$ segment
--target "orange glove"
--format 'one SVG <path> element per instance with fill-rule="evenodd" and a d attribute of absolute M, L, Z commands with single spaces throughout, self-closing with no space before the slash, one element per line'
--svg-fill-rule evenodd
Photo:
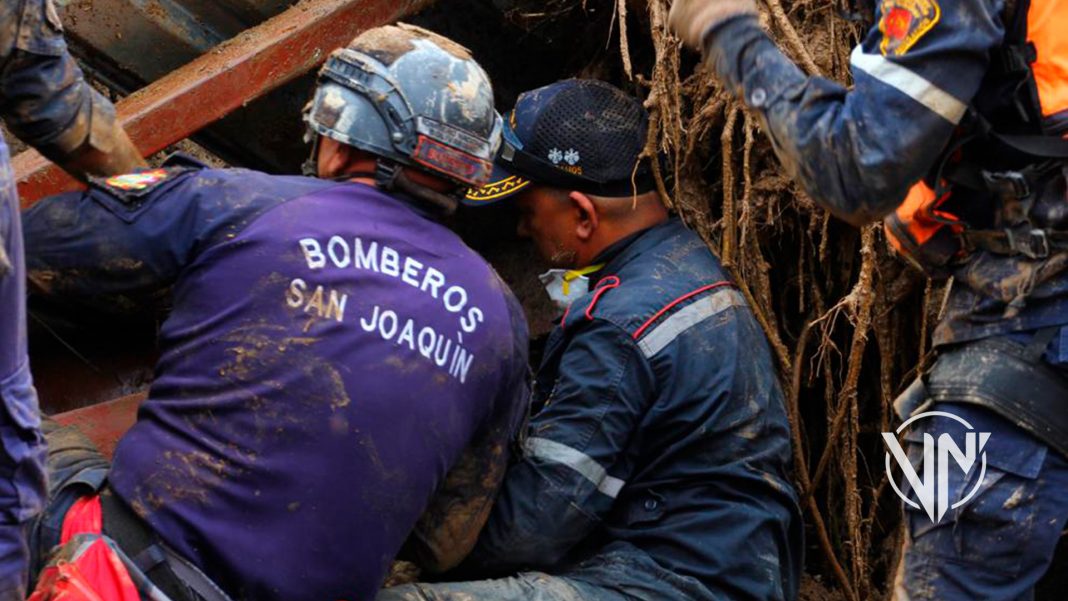
<path fill-rule="evenodd" d="M 674 0 L 669 13 L 669 26 L 685 45 L 695 50 L 701 50 L 705 36 L 715 26 L 733 17 L 748 14 L 757 15 L 755 0 Z"/>

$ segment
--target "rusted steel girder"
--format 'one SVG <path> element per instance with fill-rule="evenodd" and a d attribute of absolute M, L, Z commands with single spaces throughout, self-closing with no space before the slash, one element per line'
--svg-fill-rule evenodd
<path fill-rule="evenodd" d="M 290 3 L 285 0 L 126 0 L 60 1 L 62 18 L 66 31 L 66 37 L 97 64 L 109 63 L 148 82 L 158 79 L 196 58 L 226 40 L 286 10 Z"/>
<path fill-rule="evenodd" d="M 135 422 L 139 405 L 147 396 L 147 392 L 139 392 L 110 401 L 54 415 L 53 418 L 62 425 L 75 427 L 90 439 L 101 452 L 109 459 L 113 456 L 114 449 L 118 441 Z"/>
<path fill-rule="evenodd" d="M 183 67 L 117 103 L 119 119 L 143 155 L 151 155 L 182 139 L 255 99 L 321 64 L 332 50 L 346 44 L 361 31 L 398 20 L 432 4 L 434 0 L 304 0 L 285 12 L 236 36 Z M 25 209 L 44 196 L 78 188 L 78 183 L 34 151 L 26 151 L 15 158 L 14 163 L 22 205 Z M 298 115 L 281 115 L 280 119 L 297 119 Z"/>

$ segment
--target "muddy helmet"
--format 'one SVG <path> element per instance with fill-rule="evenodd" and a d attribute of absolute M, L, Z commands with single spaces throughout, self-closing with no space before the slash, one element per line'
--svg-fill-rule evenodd
<path fill-rule="evenodd" d="M 464 186 L 478 186 L 488 181 L 500 141 L 501 119 L 495 110 L 491 84 L 487 75 L 465 48 L 446 38 L 414 26 L 400 24 L 371 29 L 358 36 L 346 47 L 334 51 L 321 69 L 315 94 L 304 113 L 309 131 L 378 156 L 380 166 L 392 164 L 417 168 Z"/>

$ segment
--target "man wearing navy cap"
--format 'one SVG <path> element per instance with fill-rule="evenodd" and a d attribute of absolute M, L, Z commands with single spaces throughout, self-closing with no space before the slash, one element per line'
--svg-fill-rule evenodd
<path fill-rule="evenodd" d="M 498 579 L 444 584 L 415 584 L 384 590 L 378 601 L 700 599 L 767 600 L 796 598 L 802 551 L 801 517 L 788 474 L 791 454 L 787 417 L 767 342 L 745 301 L 701 239 L 665 210 L 658 196 L 649 166 L 640 161 L 649 119 L 640 103 L 612 86 L 597 81 L 567 80 L 523 94 L 508 117 L 492 183 L 467 196 L 474 205 L 514 196 L 521 212 L 519 234 L 532 238 L 541 254 L 557 268 L 541 277 L 564 315 L 550 336 L 535 385 L 535 404 L 543 407 L 531 422 L 520 460 L 509 469 L 495 508 L 466 566 L 467 574 Z"/>

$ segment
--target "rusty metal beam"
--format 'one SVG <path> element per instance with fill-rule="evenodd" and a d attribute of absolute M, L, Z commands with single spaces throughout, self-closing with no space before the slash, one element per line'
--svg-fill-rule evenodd
<path fill-rule="evenodd" d="M 242 106 L 321 64 L 332 50 L 345 44 L 362 31 L 400 19 L 432 4 L 434 0 L 304 0 L 285 12 L 227 41 L 199 58 L 119 102 L 117 108 L 120 120 L 143 155 L 151 155 L 190 135 Z M 78 183 L 34 151 L 26 151 L 15 158 L 14 165 L 23 209 L 45 196 L 78 188 Z M 297 119 L 298 115 L 281 115 L 280 119 Z"/>
<path fill-rule="evenodd" d="M 135 422 L 138 408 L 147 397 L 147 392 L 138 392 L 114 400 L 52 416 L 56 421 L 62 425 L 75 427 L 90 439 L 105 456 L 110 459 L 118 441 Z"/>

